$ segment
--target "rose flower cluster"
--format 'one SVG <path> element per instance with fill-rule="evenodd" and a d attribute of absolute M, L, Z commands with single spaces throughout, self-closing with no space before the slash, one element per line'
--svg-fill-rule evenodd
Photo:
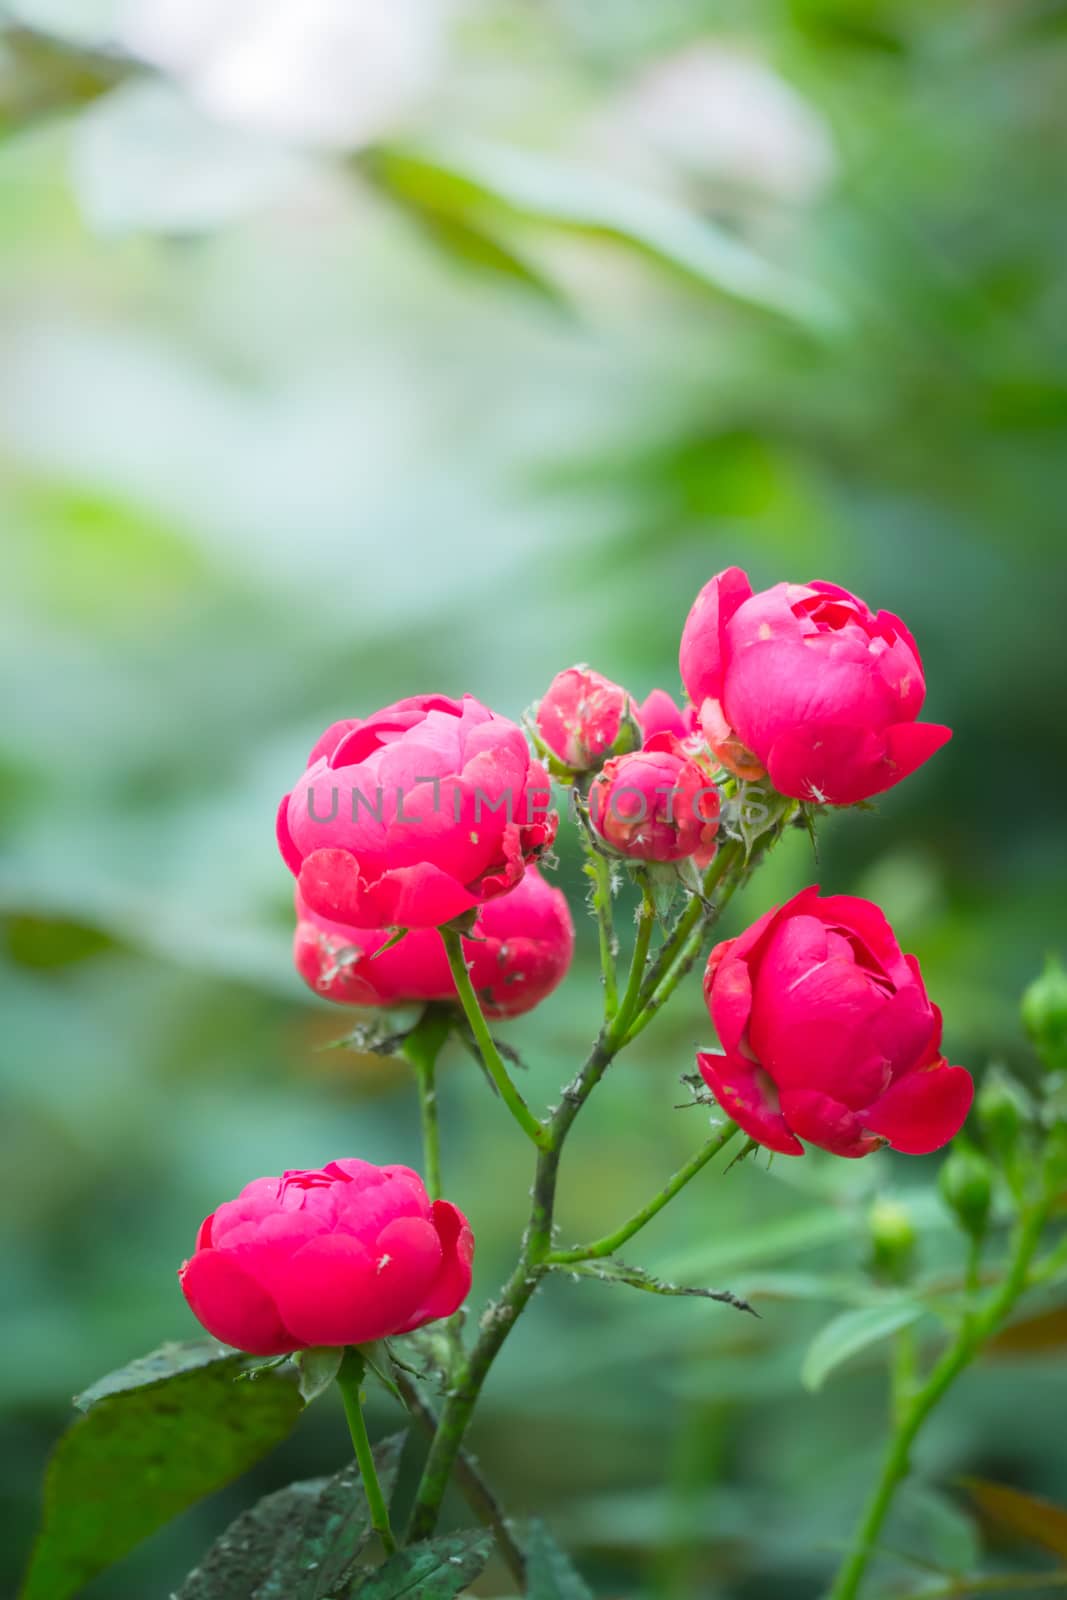
<path fill-rule="evenodd" d="M 643 702 L 585 665 L 557 675 L 530 717 L 529 733 L 471 697 L 417 696 L 327 728 L 278 812 L 277 842 L 295 881 L 297 971 L 317 995 L 353 1007 L 459 1003 L 442 929 L 457 929 L 472 986 L 487 1017 L 518 1016 L 549 996 L 570 968 L 575 934 L 566 901 L 536 865 L 557 836 L 549 774 L 571 789 L 593 851 L 665 872 L 711 864 L 726 826 L 725 800 L 754 782 L 783 808 L 854 805 L 888 789 L 917 769 L 951 736 L 948 728 L 918 721 L 926 689 L 918 648 L 903 622 L 832 583 L 780 584 L 758 593 L 736 567 L 713 577 L 697 597 L 682 631 L 679 662 L 686 704 L 657 688 Z M 724 1112 L 767 1149 L 799 1156 L 806 1142 L 845 1157 L 861 1157 L 884 1143 L 912 1155 L 934 1150 L 955 1136 L 971 1105 L 972 1079 L 941 1055 L 941 1021 L 913 957 L 902 954 L 882 912 L 868 901 L 806 889 L 710 954 L 703 989 L 722 1052 L 698 1056 L 701 1077 Z M 410 1170 L 345 1159 L 314 1171 L 256 1180 L 206 1220 L 180 1281 L 193 1312 L 216 1337 L 258 1355 L 374 1340 L 452 1314 L 468 1292 L 473 1242 L 465 1217 L 447 1201 L 430 1202 L 420 1179 Z"/>

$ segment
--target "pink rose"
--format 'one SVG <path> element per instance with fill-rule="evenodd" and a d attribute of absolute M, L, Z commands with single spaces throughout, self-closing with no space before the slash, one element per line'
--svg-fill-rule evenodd
<path fill-rule="evenodd" d="M 558 823 L 543 766 L 531 760 L 521 729 L 466 695 L 459 701 L 442 696 L 419 696 L 396 703 L 353 725 L 334 724 L 314 747 L 311 764 L 278 809 L 278 841 L 284 859 L 296 876 L 305 902 L 317 915 L 355 927 L 436 927 L 515 887 L 528 864 L 553 841 Z"/>
<path fill-rule="evenodd" d="M 574 929 L 565 894 L 548 884 L 532 866 L 514 890 L 486 903 L 479 911 L 472 936 L 463 940 L 464 954 L 484 1011 L 491 1017 L 512 1017 L 530 1010 L 557 988 L 569 968 L 574 949 Z M 298 888 L 294 957 L 297 970 L 312 989 L 336 1002 L 362 1006 L 453 1000 L 456 993 L 443 943 L 435 930 L 414 930 L 389 949 L 381 950 L 390 937 L 387 931 L 352 928 L 320 917 L 304 904 Z"/>
<path fill-rule="evenodd" d="M 820 897 L 813 886 L 762 918 L 739 937 L 719 945 L 709 957 L 704 986 L 705 997 L 725 1055 L 698 1055 L 700 1073 L 724 1110 L 755 1140 L 783 1154 L 803 1154 L 800 1138 L 843 1156 L 860 1157 L 885 1142 L 906 1154 L 926 1154 L 949 1142 L 963 1124 L 973 1098 L 973 1082 L 965 1068 L 949 1065 L 941 1054 L 942 1014 L 928 999 L 916 958 L 902 954 L 882 911 L 871 902 L 851 896 Z"/>
<path fill-rule="evenodd" d="M 636 717 L 645 743 L 662 733 L 670 733 L 682 741 L 700 733 L 699 721 L 695 708 L 691 706 L 679 707 L 669 693 L 661 689 L 654 689 L 643 703 L 636 708 Z"/>
<path fill-rule="evenodd" d="M 627 717 L 633 714 L 632 701 L 626 690 L 583 664 L 559 672 L 537 706 L 536 729 L 544 747 L 565 767 L 574 772 L 584 772 L 597 768 L 605 757 L 618 749 L 621 733 L 625 742 Z"/>
<path fill-rule="evenodd" d="M 694 856 L 706 863 L 714 853 L 719 813 L 719 795 L 702 768 L 688 756 L 679 740 L 669 733 L 660 733 L 646 743 L 643 750 L 608 760 L 589 792 L 590 817 L 597 832 L 618 852 L 639 860 L 667 862 Z"/>
<path fill-rule="evenodd" d="M 922 665 L 915 642 L 901 620 L 887 612 L 872 613 L 862 601 L 844 589 L 819 581 L 804 586 L 782 583 L 754 595 L 745 572 L 733 567 L 711 579 L 698 596 L 684 627 L 680 652 L 681 675 L 709 743 L 726 765 L 743 776 L 761 776 L 764 768 L 778 792 L 802 800 L 847 806 L 888 789 L 919 767 L 952 736 L 949 728 L 916 722 L 926 693 Z"/>
<path fill-rule="evenodd" d="M 470 1288 L 473 1237 L 463 1213 L 446 1201 L 430 1203 L 419 1175 L 404 1166 L 379 1167 L 361 1160 L 340 1160 L 319 1171 L 295 1171 L 250 1182 L 236 1199 L 223 1204 L 201 1224 L 194 1255 L 178 1271 L 182 1290 L 195 1316 L 218 1340 L 255 1355 L 277 1355 L 309 1347 L 360 1344 L 409 1331 L 455 1312 Z"/>

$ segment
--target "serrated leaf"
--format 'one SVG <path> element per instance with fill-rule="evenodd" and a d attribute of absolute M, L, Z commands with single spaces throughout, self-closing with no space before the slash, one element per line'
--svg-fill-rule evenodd
<path fill-rule="evenodd" d="M 357 1560 L 372 1536 L 371 1517 L 357 1464 L 352 1461 L 331 1478 L 299 1482 L 264 1498 L 232 1524 L 213 1546 L 201 1564 L 187 1578 L 174 1600 L 335 1600 L 354 1576 Z M 387 1501 L 392 1494 L 406 1434 L 400 1433 L 381 1442 L 373 1450 L 379 1481 Z"/>
<path fill-rule="evenodd" d="M 631 1266 L 614 1258 L 606 1258 L 602 1260 L 573 1263 L 561 1266 L 560 1270 L 609 1283 L 622 1284 L 646 1292 L 664 1296 L 693 1297 L 708 1299 L 727 1304 L 753 1315 L 758 1315 L 750 1304 L 729 1290 L 714 1290 L 702 1287 L 679 1285 L 656 1278 L 644 1269 Z"/>
<path fill-rule="evenodd" d="M 801 1381 L 811 1391 L 817 1390 L 834 1369 L 855 1355 L 914 1322 L 924 1315 L 926 1308 L 913 1302 L 896 1300 L 884 1305 L 871 1306 L 845 1312 L 825 1325 L 809 1346 L 801 1367 Z"/>
<path fill-rule="evenodd" d="M 248 1358 L 210 1341 L 167 1345 L 101 1380 L 76 1400 L 83 1413 L 55 1447 L 46 1475 L 42 1521 L 20 1600 L 65 1600 L 158 1528 L 193 1503 L 240 1476 L 290 1432 L 303 1407 L 291 1367 L 261 1369 L 252 1382 L 233 1381 L 248 1368 Z"/>
<path fill-rule="evenodd" d="M 452 1600 L 477 1578 L 487 1563 L 492 1546 L 492 1535 L 479 1531 L 468 1530 L 412 1545 L 400 1550 L 379 1568 L 356 1583 L 348 1592 L 349 1600 L 426 1600 Z"/>
<path fill-rule="evenodd" d="M 308 1507 L 322 1490 L 327 1480 L 319 1479 L 296 1483 L 266 1496 L 236 1519 L 211 1548 L 201 1564 L 190 1573 L 174 1596 L 174 1600 L 262 1600 L 262 1585 L 269 1577 L 279 1548 L 293 1530 L 299 1537 Z"/>
<path fill-rule="evenodd" d="M 297 1352 L 293 1359 L 299 1374 L 299 1390 L 305 1404 L 309 1404 L 327 1390 L 336 1378 L 344 1355 L 344 1346 L 331 1347 L 314 1347 Z"/>
<path fill-rule="evenodd" d="M 982 1515 L 1021 1538 L 1052 1552 L 1067 1562 L 1067 1509 L 1046 1500 L 1007 1486 L 976 1478 L 964 1479 L 965 1485 Z"/>
<path fill-rule="evenodd" d="M 527 1569 L 527 1600 L 592 1600 L 592 1593 L 570 1561 L 540 1520 L 533 1520 L 530 1525 L 526 1545 Z"/>

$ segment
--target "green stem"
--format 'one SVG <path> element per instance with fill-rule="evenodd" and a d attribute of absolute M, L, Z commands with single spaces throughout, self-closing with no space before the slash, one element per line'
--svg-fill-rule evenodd
<path fill-rule="evenodd" d="M 653 1198 L 624 1224 L 612 1233 L 588 1244 L 561 1251 L 553 1249 L 546 1259 L 552 1265 L 564 1265 L 611 1255 L 650 1222 L 734 1137 L 739 1131 L 738 1125 L 731 1120 L 717 1130 L 713 1137 L 683 1166 Z"/>
<path fill-rule="evenodd" d="M 463 952 L 461 935 L 455 928 L 441 927 L 440 932 L 458 995 L 480 1051 L 485 1066 L 514 1119 L 536 1146 L 544 1148 L 548 1138 L 548 1129 L 534 1116 L 513 1083 L 493 1040 L 471 981 Z"/>
<path fill-rule="evenodd" d="M 720 847 L 703 880 L 703 899 L 694 896 L 671 936 L 665 943 L 641 987 L 638 1010 L 628 1029 L 625 1042 L 629 1043 L 643 1031 L 669 1000 L 702 953 L 707 936 L 736 892 L 747 882 L 759 860 L 779 838 L 792 812 L 787 810 L 771 828 L 758 839 L 747 856 L 740 840 L 729 840 Z"/>
<path fill-rule="evenodd" d="M 424 1173 L 427 1190 L 432 1201 L 441 1198 L 442 1190 L 439 1131 L 435 1075 L 437 1058 L 448 1036 L 450 1027 L 447 1015 L 429 1006 L 421 1020 L 403 1042 L 402 1051 L 415 1070 L 418 1091 L 424 1158 Z"/>
<path fill-rule="evenodd" d="M 1036 1205 L 1021 1218 L 1010 1268 L 1000 1287 L 974 1316 L 966 1319 L 956 1338 L 935 1365 L 925 1383 L 913 1394 L 910 1404 L 904 1407 L 891 1437 L 878 1481 L 868 1503 L 851 1551 L 846 1558 L 829 1593 L 828 1600 L 855 1600 L 897 1488 L 908 1474 L 911 1448 L 925 1421 L 960 1374 L 966 1369 L 982 1344 L 1001 1324 L 1027 1285 L 1030 1263 L 1036 1250 L 1047 1215 L 1047 1204 Z"/>
<path fill-rule="evenodd" d="M 618 987 L 616 967 L 616 945 L 613 917 L 611 881 L 611 866 L 604 854 L 590 841 L 586 845 L 588 860 L 586 869 L 593 882 L 593 904 L 598 924 L 600 957 L 604 989 L 604 1020 L 612 1021 L 618 1006 Z"/>
<path fill-rule="evenodd" d="M 525 1585 L 525 1557 L 513 1534 L 510 1521 L 489 1484 L 468 1452 L 460 1448 L 456 1458 L 455 1471 L 458 1484 L 469 1505 L 481 1522 L 494 1532 L 499 1553 L 521 1588 Z M 417 1386 L 401 1369 L 397 1368 L 394 1375 L 405 1405 L 432 1441 L 438 1429 L 438 1418 L 433 1408 L 426 1403 Z"/>
<path fill-rule="evenodd" d="M 417 1491 L 408 1531 L 411 1540 L 432 1535 L 456 1459 L 488 1373 L 513 1326 L 552 1266 L 550 1259 L 559 1166 L 563 1147 L 576 1118 L 615 1057 L 633 1035 L 633 1024 L 624 1037 L 606 1022 L 579 1072 L 563 1090 L 560 1103 L 547 1125 L 536 1124 L 540 1135 L 530 1217 L 517 1264 L 496 1301 L 486 1309 L 477 1343 L 453 1373 L 451 1386 Z M 729 846 L 724 846 L 716 880 L 722 894 L 732 893 L 731 874 L 747 875 L 749 864 Z M 662 963 L 662 971 L 668 971 L 686 936 L 676 931 L 668 938 L 650 972 Z M 707 924 L 718 914 L 698 901 L 694 921 L 702 917 Z"/>
<path fill-rule="evenodd" d="M 640 991 L 647 966 L 649 949 L 655 921 L 655 905 L 646 879 L 641 876 L 642 899 L 637 912 L 637 928 L 627 987 L 611 1027 L 611 1036 L 622 1040 L 638 1004 Z"/>
<path fill-rule="evenodd" d="M 366 1365 L 356 1348 L 350 1346 L 345 1352 L 336 1380 L 341 1392 L 346 1416 L 370 1511 L 372 1524 L 388 1554 L 393 1554 L 398 1547 L 391 1528 L 388 1510 L 377 1475 L 372 1448 L 367 1432 L 362 1409 L 362 1382 Z"/>
<path fill-rule="evenodd" d="M 715 896 L 715 892 L 724 879 L 734 872 L 744 857 L 743 844 L 738 840 L 729 840 L 720 845 L 704 876 L 702 886 L 703 900 L 694 894 L 646 975 L 641 986 L 640 999 L 643 1007 L 647 1005 L 676 960 L 688 948 L 692 934 L 702 937 L 708 913 L 707 902 Z"/>

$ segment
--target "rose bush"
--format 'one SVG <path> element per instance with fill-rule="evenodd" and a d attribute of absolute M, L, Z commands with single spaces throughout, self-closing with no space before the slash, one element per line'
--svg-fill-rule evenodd
<path fill-rule="evenodd" d="M 925 680 L 917 646 L 901 620 L 889 612 L 872 613 L 862 600 L 841 587 L 819 581 L 804 585 L 784 583 L 754 594 L 745 572 L 733 567 L 712 578 L 699 595 L 685 624 L 680 649 L 680 672 L 709 744 L 726 766 L 743 777 L 760 777 L 765 770 L 778 792 L 800 800 L 847 806 L 886 790 L 914 771 L 952 736 L 948 727 L 916 721 L 925 698 Z"/>
<path fill-rule="evenodd" d="M 313 1347 L 363 1343 L 411 1330 L 455 1312 L 470 1289 L 473 1237 L 464 1215 L 448 1201 L 430 1202 L 420 1176 L 404 1166 L 377 1167 L 362 1160 L 333 1161 L 320 1170 L 290 1172 L 249 1182 L 237 1198 L 218 1207 L 201 1225 L 194 1254 L 178 1271 L 182 1290 L 195 1316 L 215 1338 L 252 1354 L 267 1356 Z"/>
<path fill-rule="evenodd" d="M 859 1157 L 886 1143 L 907 1154 L 925 1154 L 942 1146 L 958 1132 L 972 1103 L 973 1085 L 969 1073 L 941 1056 L 942 1015 L 927 997 L 917 960 L 902 954 L 884 914 L 872 902 L 851 896 L 824 897 L 812 886 L 761 918 L 740 936 L 713 949 L 705 973 L 705 999 L 725 1055 L 698 1054 L 700 1074 L 722 1107 L 750 1136 L 771 1149 L 788 1154 L 803 1154 L 802 1139 L 842 1156 Z"/>
<path fill-rule="evenodd" d="M 278 809 L 278 844 L 308 907 L 318 915 L 353 927 L 437 927 L 516 887 L 526 868 L 554 839 L 559 818 L 551 811 L 547 774 L 530 756 L 522 730 L 468 695 L 457 701 L 444 696 L 417 696 L 393 704 L 352 725 L 334 724 L 314 747 L 311 764 Z"/>
<path fill-rule="evenodd" d="M 497 1018 L 517 1016 L 533 1008 L 559 985 L 569 968 L 574 949 L 574 927 L 565 895 L 545 881 L 536 867 L 530 867 L 514 890 L 482 905 L 470 937 L 463 940 L 463 952 L 485 1014 Z M 389 931 L 354 928 L 321 917 L 307 906 L 298 888 L 294 959 L 298 972 L 315 992 L 339 1003 L 364 1006 L 455 1000 L 456 991 L 447 956 L 436 930 L 414 930 L 388 949 Z"/>

